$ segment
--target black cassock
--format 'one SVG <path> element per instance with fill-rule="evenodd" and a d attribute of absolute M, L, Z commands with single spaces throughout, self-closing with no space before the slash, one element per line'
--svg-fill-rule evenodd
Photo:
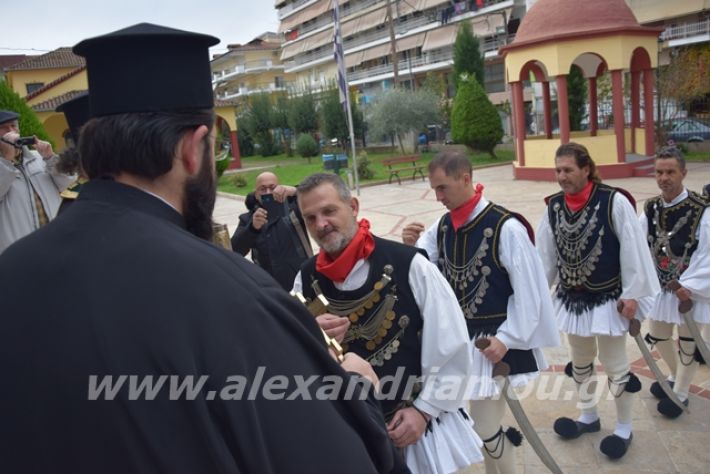
<path fill-rule="evenodd" d="M 393 452 L 377 408 L 363 401 L 310 400 L 297 390 L 300 376 L 304 385 L 312 375 L 320 376 L 309 386 L 311 395 L 335 382 L 322 380 L 322 375 L 349 377 L 329 355 L 313 317 L 258 267 L 185 231 L 182 216 L 160 200 L 140 190 L 105 179 L 86 183 L 77 202 L 49 225 L 15 244 L 0 256 L 0 473 L 238 473 L 364 473 L 390 470 Z M 185 394 L 170 397 L 170 383 L 176 386 L 192 377 L 195 384 L 203 375 L 208 377 L 195 399 Z M 130 394 L 131 379 L 135 387 L 151 375 L 155 386 L 160 375 L 169 376 L 155 396 Z M 114 387 L 126 376 L 112 400 L 96 395 L 103 376 L 112 376 Z M 250 383 L 237 401 L 231 382 L 241 377 Z M 266 392 L 264 385 L 274 375 L 284 377 Z M 296 400 L 266 400 L 296 393 Z M 257 385 L 255 400 L 248 400 L 250 391 Z M 261 385 L 254 383 L 261 366 Z"/>

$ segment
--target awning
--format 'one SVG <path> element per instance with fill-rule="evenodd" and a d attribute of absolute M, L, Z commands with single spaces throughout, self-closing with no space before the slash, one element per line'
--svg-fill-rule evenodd
<path fill-rule="evenodd" d="M 368 13 L 358 18 L 358 22 L 357 31 L 362 32 L 375 27 L 384 23 L 386 18 L 386 9 L 387 8 L 383 7 Z"/>
<path fill-rule="evenodd" d="M 363 56 L 362 62 L 368 61 L 372 59 L 378 58 L 389 55 L 391 50 L 391 46 L 389 42 L 379 45 L 364 51 Z"/>
<path fill-rule="evenodd" d="M 394 5 L 392 6 L 393 10 L 394 17 L 407 15 L 415 11 L 419 10 L 418 5 L 418 1 L 416 0 L 412 1 L 409 0 L 397 2 L 396 8 Z"/>
<path fill-rule="evenodd" d="M 354 19 L 346 22 L 341 23 L 341 36 L 344 38 L 351 36 L 358 32 L 359 18 Z"/>
<path fill-rule="evenodd" d="M 502 27 L 508 28 L 503 18 L 510 20 L 512 11 L 512 9 L 506 9 L 506 10 L 487 15 L 482 18 L 475 18 L 471 20 L 473 35 L 480 37 L 493 36 L 496 32 L 497 28 Z"/>
<path fill-rule="evenodd" d="M 346 68 L 354 67 L 360 65 L 363 61 L 364 51 L 360 51 L 355 53 L 345 56 L 345 64 Z"/>
<path fill-rule="evenodd" d="M 307 37 L 308 45 L 305 49 L 309 51 L 329 43 L 333 42 L 334 33 L 332 27 L 327 29 L 308 38 Z"/>
<path fill-rule="evenodd" d="M 439 5 L 449 3 L 449 0 L 420 0 L 417 9 L 422 11 Z"/>
<path fill-rule="evenodd" d="M 425 40 L 426 32 L 422 32 L 417 34 L 413 35 L 397 40 L 397 51 L 401 52 L 419 47 L 423 45 Z"/>
<path fill-rule="evenodd" d="M 421 51 L 428 51 L 438 49 L 448 45 L 452 45 L 455 40 L 457 32 L 457 24 L 449 25 L 444 27 L 428 31 Z"/>
<path fill-rule="evenodd" d="M 282 49 L 281 60 L 283 61 L 295 56 L 303 51 L 305 46 L 306 42 L 305 40 L 301 40 L 294 43 L 286 46 Z"/>
<path fill-rule="evenodd" d="M 283 32 L 291 29 L 296 26 L 306 22 L 319 16 L 329 10 L 331 5 L 331 0 L 319 0 L 319 1 L 310 6 L 287 17 L 280 23 L 279 32 Z"/>

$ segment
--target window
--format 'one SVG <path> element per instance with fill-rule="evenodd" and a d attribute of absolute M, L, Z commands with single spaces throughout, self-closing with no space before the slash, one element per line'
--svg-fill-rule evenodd
<path fill-rule="evenodd" d="M 499 63 L 487 64 L 485 65 L 484 74 L 485 89 L 487 93 L 500 92 L 505 92 L 504 62 L 497 62 Z"/>
<path fill-rule="evenodd" d="M 27 94 L 30 94 L 44 87 L 44 83 L 38 83 L 27 83 L 26 86 Z"/>
<path fill-rule="evenodd" d="M 283 88 L 284 86 L 284 81 L 282 76 L 275 76 L 274 81 L 275 87 L 278 88 Z"/>

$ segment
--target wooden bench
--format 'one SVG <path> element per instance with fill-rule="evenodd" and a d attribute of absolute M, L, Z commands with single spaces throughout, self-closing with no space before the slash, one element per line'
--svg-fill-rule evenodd
<path fill-rule="evenodd" d="M 417 165 L 417 161 L 421 159 L 420 155 L 410 155 L 408 156 L 403 156 L 382 160 L 382 164 L 387 167 L 390 173 L 388 182 L 391 184 L 393 178 L 396 177 L 398 181 L 401 185 L 400 172 L 412 172 L 412 179 L 415 180 L 418 173 L 424 182 L 425 178 L 423 171 L 426 167 L 426 165 Z M 403 166 L 394 166 L 396 165 L 405 165 Z"/>

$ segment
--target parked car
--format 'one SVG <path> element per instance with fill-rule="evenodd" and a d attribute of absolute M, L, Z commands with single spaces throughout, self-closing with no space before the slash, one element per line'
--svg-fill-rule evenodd
<path fill-rule="evenodd" d="M 684 118 L 686 119 L 675 119 L 670 122 L 670 127 L 668 135 L 668 138 L 676 142 L 701 142 L 710 139 L 710 125 L 706 122 L 696 119 Z"/>

